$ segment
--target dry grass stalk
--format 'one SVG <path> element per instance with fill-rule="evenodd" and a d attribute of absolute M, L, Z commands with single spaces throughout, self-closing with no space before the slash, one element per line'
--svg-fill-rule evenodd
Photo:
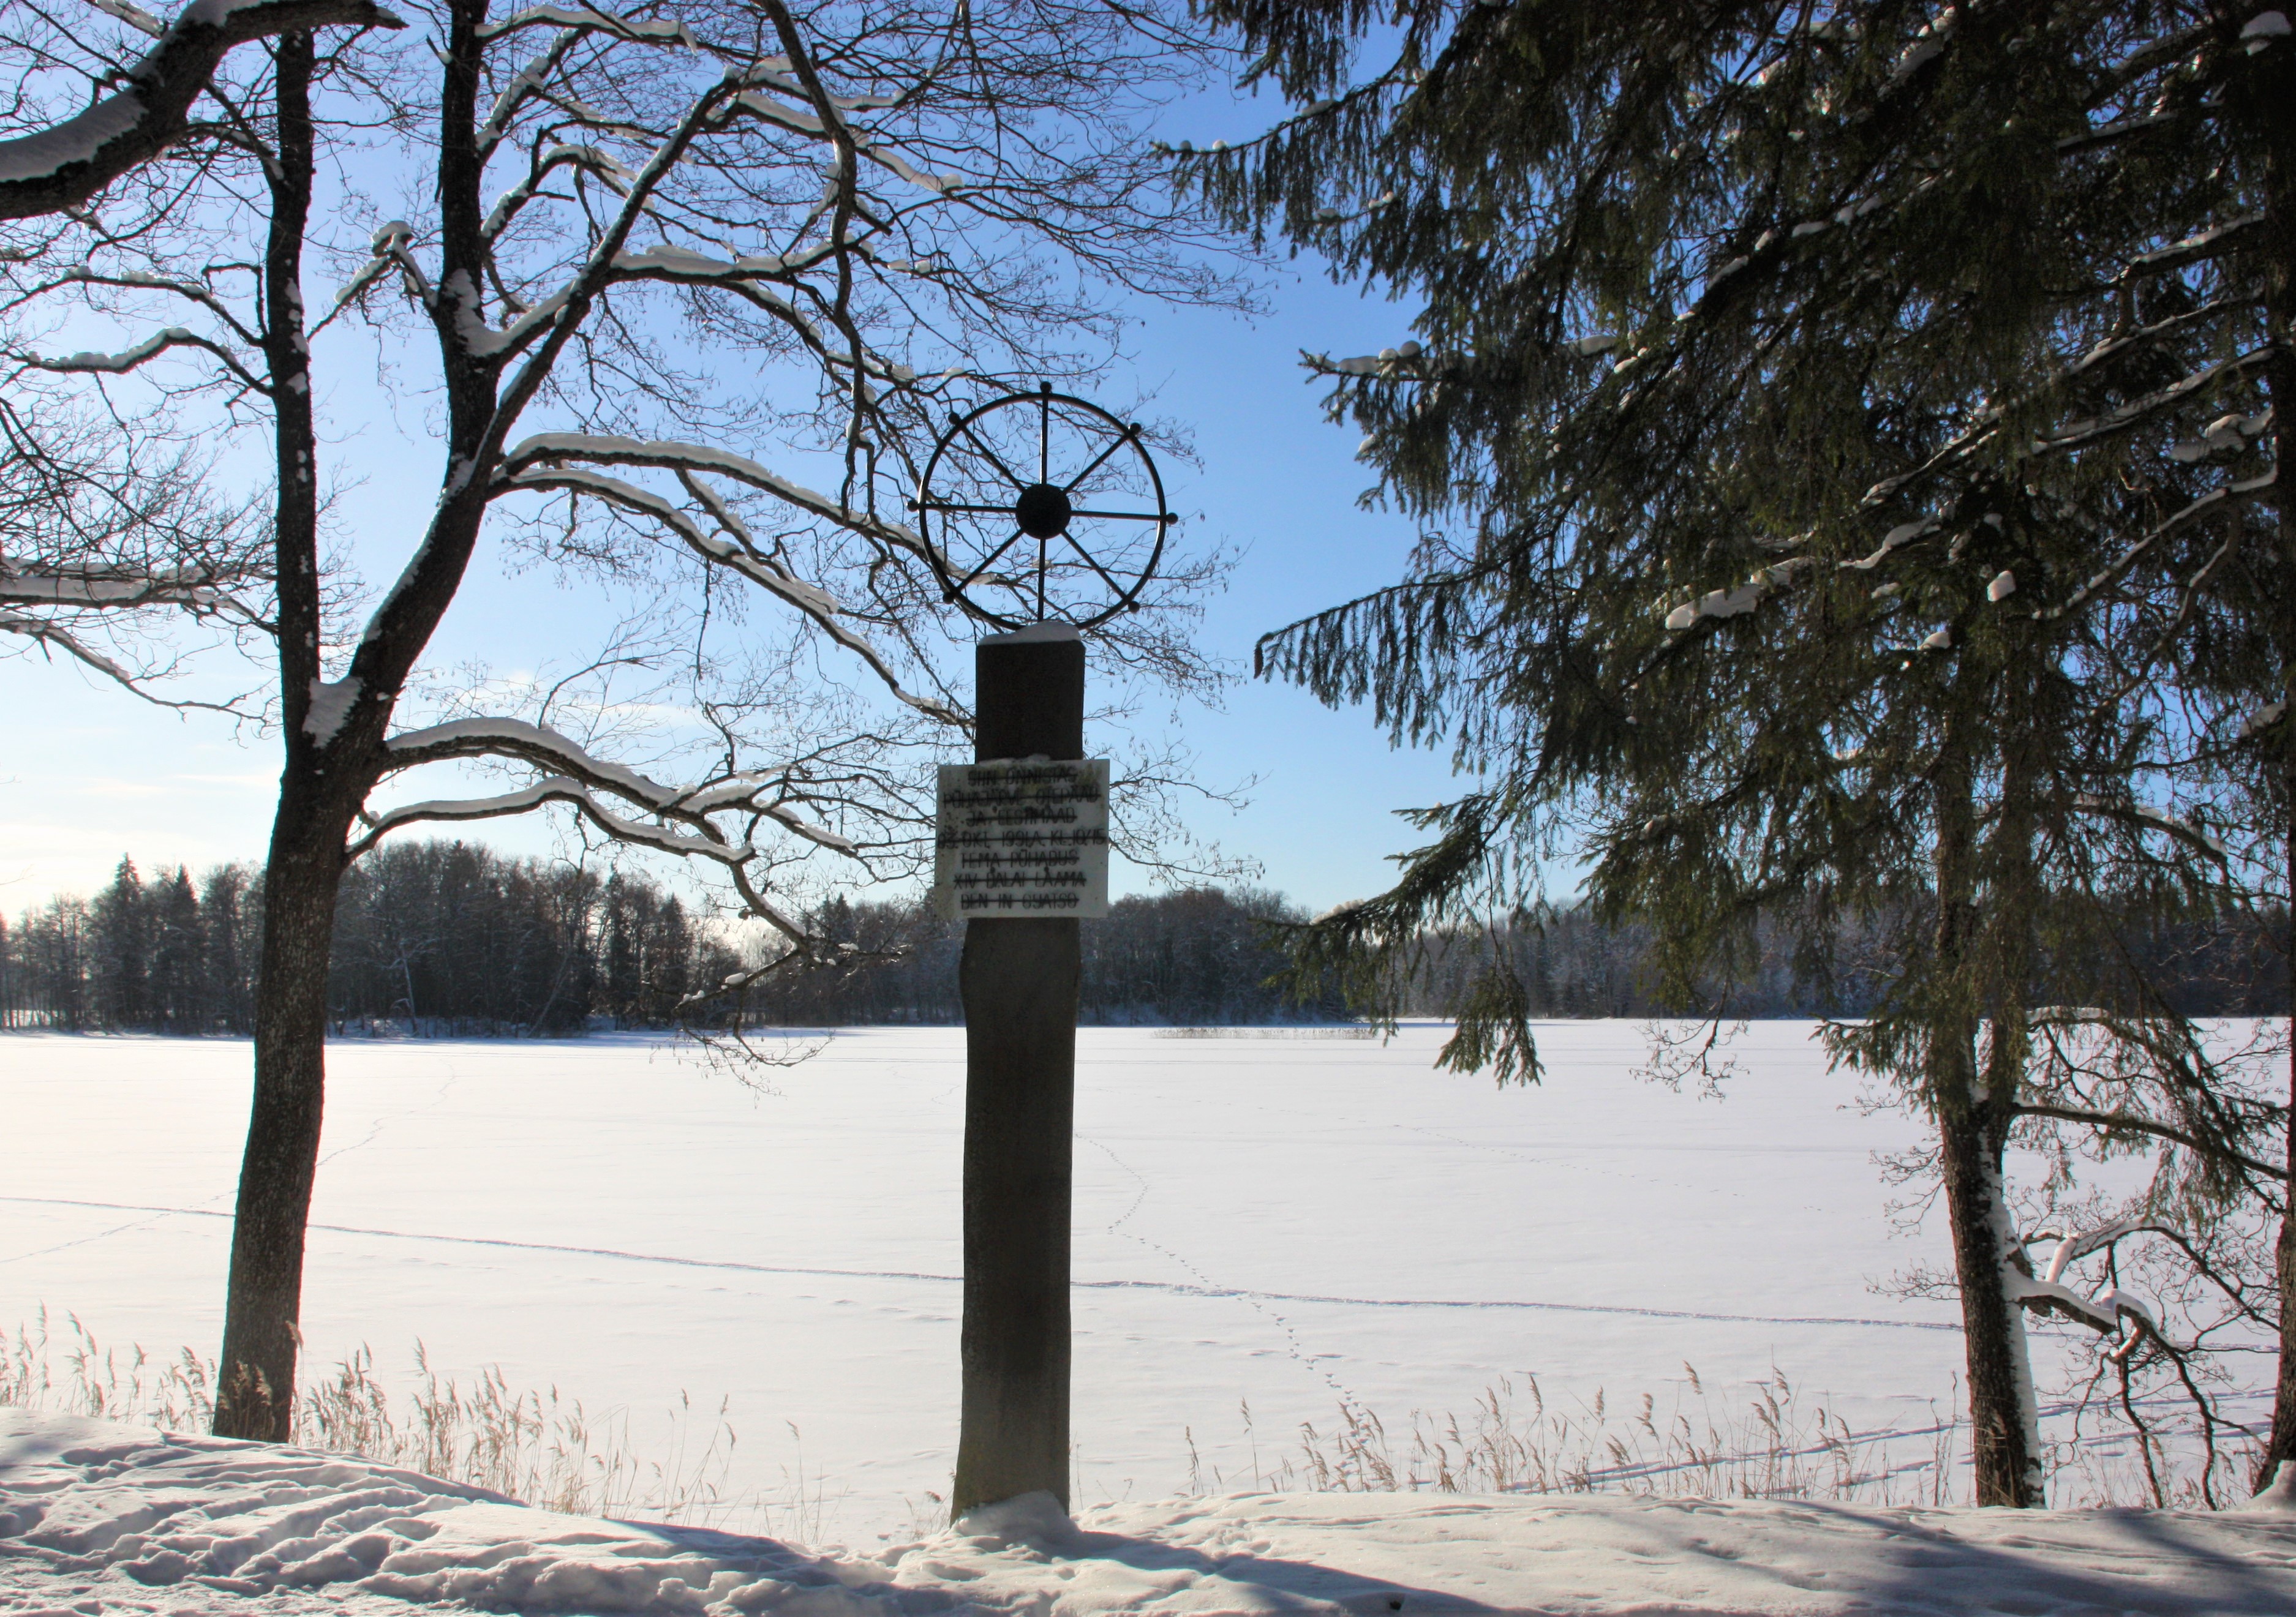
<path fill-rule="evenodd" d="M 417 1342 L 414 1390 L 396 1402 L 375 1376 L 372 1352 L 363 1346 L 299 1399 L 293 1441 L 300 1446 L 402 1466 L 567 1514 L 684 1523 L 816 1541 L 837 1502 L 819 1479 L 805 1474 L 801 1452 L 777 1494 L 729 1494 L 725 1488 L 737 1438 L 722 1402 L 704 1437 L 688 1400 L 681 1392 L 667 1458 L 644 1461 L 636 1451 L 626 1409 L 598 1416 L 557 1392 L 512 1392 L 498 1368 L 489 1367 L 468 1387 L 433 1370 Z M 68 1316 L 69 1338 L 52 1346 L 45 1309 L 35 1325 L 0 1334 L 0 1403 L 150 1425 L 164 1431 L 204 1432 L 210 1425 L 214 1366 L 186 1348 L 169 1360 L 102 1346 L 76 1316 Z"/>
<path fill-rule="evenodd" d="M 1334 1429 L 1302 1425 L 1299 1455 L 1264 1475 L 1255 1463 L 1252 1486 L 1279 1490 L 1620 1493 L 1653 1497 L 1819 1500 L 1886 1506 L 1940 1506 L 1965 1502 L 1966 1475 L 1957 1415 L 1937 1417 L 1928 1427 L 1860 1433 L 1833 1409 L 1807 1408 L 1787 1376 L 1774 1368 L 1744 1405 L 1718 1410 L 1696 1369 L 1685 1363 L 1685 1383 L 1663 1422 L 1649 1393 L 1628 1413 L 1613 1412 L 1602 1391 L 1575 1412 L 1549 1409 L 1535 1377 L 1526 1376 L 1520 1397 L 1513 1378 L 1501 1377 L 1465 1418 L 1414 1411 L 1406 1432 L 1393 1436 L 1376 1412 L 1344 1404 Z M 2152 1483 L 2137 1462 L 2110 1450 L 2076 1442 L 2054 1445 L 2051 1493 L 2059 1508 L 2153 1504 Z M 2169 1502 L 2177 1507 L 2200 1507 L 2199 1479 L 2162 1451 L 2154 1455 L 2154 1474 L 2174 1473 Z"/>

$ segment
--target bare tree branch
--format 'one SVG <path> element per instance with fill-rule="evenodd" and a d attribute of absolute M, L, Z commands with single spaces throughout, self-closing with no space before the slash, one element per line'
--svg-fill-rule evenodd
<path fill-rule="evenodd" d="M 128 74 L 128 86 L 72 118 L 34 134 L 0 142 L 0 219 L 26 218 L 62 212 L 85 203 L 121 176 L 162 154 L 185 134 L 191 108 L 227 53 L 238 45 L 285 33 L 336 26 L 398 29 L 404 20 L 368 0 L 193 0 Z"/>

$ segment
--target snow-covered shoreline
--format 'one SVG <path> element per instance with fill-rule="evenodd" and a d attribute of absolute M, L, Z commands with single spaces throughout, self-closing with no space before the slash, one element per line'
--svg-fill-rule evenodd
<path fill-rule="evenodd" d="M 1068 1521 L 1045 1495 L 985 1510 L 945 1533 L 862 1553 L 697 1530 L 561 1515 L 397 1467 L 290 1448 L 176 1434 L 75 1417 L 0 1409 L 0 1612 L 19 1617 L 95 1617 L 100 1613 L 385 1614 L 441 1603 L 496 1611 L 652 1614 L 1027 1613 L 1050 1617 L 1136 1611 L 1264 1613 L 1497 1611 L 1828 1617 L 1833 1613 L 2113 1613 L 2225 1617 L 2296 1611 L 2296 1512 L 2016 1512 L 1563 1495 L 1250 1494 L 1097 1506 Z"/>

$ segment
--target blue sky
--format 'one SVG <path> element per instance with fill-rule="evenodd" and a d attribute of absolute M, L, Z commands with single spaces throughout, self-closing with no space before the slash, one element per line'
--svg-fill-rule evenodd
<path fill-rule="evenodd" d="M 1332 283 L 1305 260 L 1276 267 L 1264 282 L 1261 315 L 1146 306 L 1105 390 L 1112 399 L 1150 391 L 1157 414 L 1193 428 L 1200 465 L 1166 466 L 1176 509 L 1189 514 L 1192 542 L 1226 541 L 1242 553 L 1226 591 L 1208 603 L 1201 642 L 1212 656 L 1244 668 L 1258 634 L 1396 577 L 1413 535 L 1406 520 L 1356 503 L 1371 477 L 1353 458 L 1356 434 L 1321 419 L 1322 384 L 1310 382 L 1297 363 L 1302 347 L 1354 354 L 1393 345 L 1407 335 L 1407 309 Z M 182 717 L 142 705 L 69 667 L 18 657 L 0 663 L 0 910 L 13 913 L 54 892 L 92 890 L 126 852 L 145 867 L 258 857 L 265 843 L 275 777 L 275 742 L 204 715 Z M 1263 868 L 1261 881 L 1316 909 L 1384 886 L 1388 856 L 1414 838 L 1392 811 L 1439 800 L 1454 788 L 1445 757 L 1390 749 L 1362 711 L 1328 711 L 1299 690 L 1244 682 L 1229 690 L 1222 706 L 1183 709 L 1176 725 L 1209 787 L 1257 779 L 1241 812 L 1208 804 L 1193 817 L 1196 831 Z M 425 506 L 438 471 L 416 406 L 345 411 L 356 425 L 336 451 L 360 478 L 348 506 L 354 529 L 387 515 L 399 489 Z M 517 657 L 513 626 L 591 611 L 579 587 L 480 568 L 442 629 L 434 665 L 480 654 Z M 1249 128 L 1260 114 L 1216 94 L 1174 110 L 1168 128 L 1201 140 Z M 546 829 L 495 823 L 476 834 L 507 848 L 540 852 L 551 845 Z M 384 547 L 363 558 L 370 576 L 397 568 Z M 1143 884 L 1119 867 L 1118 890 Z"/>

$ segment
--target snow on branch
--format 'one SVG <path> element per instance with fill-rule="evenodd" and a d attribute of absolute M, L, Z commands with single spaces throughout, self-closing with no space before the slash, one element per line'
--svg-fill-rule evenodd
<path fill-rule="evenodd" d="M 804 85 L 767 73 L 753 74 L 750 79 L 782 94 L 809 102 L 816 109 L 827 108 L 827 111 L 794 107 L 753 89 L 746 90 L 729 103 L 729 110 L 746 113 L 791 133 L 849 144 L 854 152 L 910 184 L 936 196 L 949 197 L 968 183 L 965 175 L 935 173 L 912 163 L 890 145 L 861 137 L 843 117 L 846 112 L 875 110 L 901 105 L 902 97 L 882 95 L 834 95 L 824 90 L 817 98 Z"/>
<path fill-rule="evenodd" d="M 2048 437 L 2034 438 L 2028 450 L 2033 455 L 2081 447 L 2121 432 L 2162 410 L 2177 406 L 2222 380 L 2239 380 L 2262 369 L 2271 361 L 2276 349 L 2269 343 L 2214 362 L 2152 393 L 2122 404 L 2101 416 L 2070 424 Z"/>
<path fill-rule="evenodd" d="M 1314 374 L 1337 376 L 1396 376 L 1418 373 L 1414 370 L 1424 354 L 1421 345 L 1414 340 L 1404 342 L 1374 355 L 1363 355 L 1334 360 L 1327 354 L 1301 350 L 1301 366 Z"/>
<path fill-rule="evenodd" d="M 545 51 L 515 73 L 498 95 L 488 118 L 479 133 L 477 146 L 481 159 L 488 159 L 509 131 L 514 118 L 528 100 L 539 92 L 544 82 L 557 69 L 572 46 L 583 36 L 574 31 L 562 31 Z"/>
<path fill-rule="evenodd" d="M 396 759 L 409 764 L 445 758 L 491 755 L 512 756 L 547 766 L 652 807 L 667 803 L 677 794 L 629 768 L 594 758 L 570 737 L 531 723 L 506 718 L 479 718 L 446 723 L 389 738 L 384 746 Z"/>
<path fill-rule="evenodd" d="M 536 157 L 526 177 L 498 199 L 480 227 L 480 236 L 490 242 L 497 239 L 537 193 L 549 175 L 561 167 L 573 167 L 595 175 L 607 188 L 619 195 L 626 194 L 635 176 L 611 155 L 590 144 L 562 143 L 543 149 Z"/>
<path fill-rule="evenodd" d="M 505 424 L 515 421 L 545 385 L 554 365 L 590 304 L 611 282 L 613 261 L 620 256 L 638 222 L 651 212 L 656 191 L 707 128 L 726 97 L 736 92 L 742 77 L 731 74 L 718 86 L 701 95 L 629 180 L 619 208 L 594 237 L 594 243 L 581 265 L 558 290 L 503 333 L 489 332 L 481 315 L 480 290 L 465 268 L 455 268 L 440 286 L 439 296 L 455 300 L 455 327 L 467 354 L 494 355 L 539 333 L 539 341 L 497 398 L 496 418 Z"/>
<path fill-rule="evenodd" d="M 780 476 L 755 461 L 725 451 L 674 441 L 642 441 L 626 437 L 570 433 L 544 433 L 527 437 L 505 454 L 497 475 L 497 487 L 530 482 L 525 475 L 542 466 L 558 467 L 570 461 L 718 474 L 778 497 L 791 505 L 857 532 L 895 543 L 921 554 L 923 543 L 914 529 L 849 508 L 824 494 Z"/>
<path fill-rule="evenodd" d="M 2259 496 L 2276 486 L 2277 466 L 2254 478 L 2218 487 L 2194 499 L 2131 544 L 2116 559 L 2088 579 L 2062 604 L 2037 611 L 2035 617 L 2043 621 L 2052 621 L 2079 608 L 2123 576 L 2163 538 L 2203 518 Z"/>
<path fill-rule="evenodd" d="M 729 844 L 717 838 L 685 834 L 667 827 L 630 819 L 606 807 L 589 788 L 576 780 L 552 776 L 516 791 L 483 798 L 430 800 L 400 806 L 379 815 L 363 816 L 369 830 L 346 851 L 350 858 L 357 858 L 394 830 L 416 823 L 480 820 L 525 813 L 551 803 L 566 803 L 616 840 L 683 856 L 701 856 L 734 867 L 758 857 L 758 850 L 748 844 Z"/>
<path fill-rule="evenodd" d="M 17 571 L 0 557 L 0 604 L 94 608 L 125 608 L 151 606 L 179 606 L 199 614 L 210 612 L 257 625 L 261 620 L 253 609 L 217 584 L 212 570 L 200 566 L 144 571 L 121 567 L 94 567 L 40 572 Z"/>
<path fill-rule="evenodd" d="M 168 29 L 157 17 L 126 0 L 87 0 L 88 4 L 154 38 L 163 37 Z"/>
<path fill-rule="evenodd" d="M 1790 584 L 1795 575 L 1813 564 L 1808 558 L 1795 558 L 1759 570 L 1746 583 L 1731 589 L 1711 591 L 1697 600 L 1674 608 L 1667 616 L 1664 626 L 1674 633 L 1690 629 L 1703 618 L 1725 618 L 1753 611 L 1767 596 Z"/>
<path fill-rule="evenodd" d="M 724 259 L 668 243 L 618 255 L 612 265 L 617 274 L 684 282 L 721 283 L 765 277 L 789 280 L 836 257 L 833 245 L 824 242 L 800 252 Z"/>
<path fill-rule="evenodd" d="M 18 356 L 25 367 L 56 373 L 127 374 L 176 347 L 191 347 L 211 355 L 247 387 L 267 395 L 269 388 L 245 369 L 230 351 L 209 339 L 179 327 L 168 327 L 116 354 L 85 351 L 53 359 L 31 354 Z"/>
<path fill-rule="evenodd" d="M 2267 1182 L 2286 1179 L 2285 1166 L 2271 1164 L 2223 1143 L 2205 1141 L 2189 1131 L 2142 1113 L 2064 1105 L 2044 1101 L 2020 1100 L 2015 1108 L 2017 1115 L 2078 1123 L 2103 1131 L 2141 1135 L 2169 1141 L 2203 1157 L 2217 1157 L 2230 1162 Z M 2112 1021 L 2108 1012 L 2098 1011 L 2074 1016 L 2067 1013 L 2074 1008 L 2046 1008 L 2032 1017 L 2035 1026 L 2053 1020 L 2064 1023 Z"/>
<path fill-rule="evenodd" d="M 685 858 L 707 859 L 726 871 L 748 911 L 810 953 L 823 943 L 768 900 L 752 878 L 751 867 L 767 854 L 747 837 L 731 838 L 709 817 L 729 812 L 772 821 L 815 845 L 857 858 L 853 842 L 808 820 L 775 796 L 778 784 L 767 772 L 744 772 L 685 788 L 667 787 L 626 766 L 599 759 L 570 737 L 527 721 L 494 717 L 449 722 L 390 738 L 385 744 L 395 771 L 443 759 L 491 757 L 533 764 L 547 772 L 538 780 L 509 792 L 475 798 L 426 800 L 360 816 L 366 831 L 346 849 L 347 858 L 357 859 L 393 831 L 418 823 L 499 819 L 562 803 L 614 840 Z M 652 817 L 637 818 L 614 805 L 614 798 Z"/>
<path fill-rule="evenodd" d="M 2281 722 L 2286 715 L 2289 705 L 2286 698 L 2252 711 L 2244 717 L 2238 733 L 2240 739 L 2244 739 L 2260 733 Z"/>
<path fill-rule="evenodd" d="M 1878 482 L 1867 490 L 1861 503 L 1869 510 L 1948 465 L 1972 456 L 1993 439 L 2007 419 L 2027 410 L 2036 399 L 2097 366 L 2146 344 L 2245 306 L 2246 299 L 2226 297 L 2102 342 L 2038 386 L 2013 400 L 1988 408 L 1968 427 L 1916 467 Z M 2243 377 L 2268 361 L 2272 350 L 2267 347 L 2221 360 L 2149 395 L 2120 406 L 2104 416 L 2077 422 L 2051 437 L 2034 438 L 2023 446 L 2023 453 L 2035 456 L 2082 447 L 2138 425 L 2151 416 L 2180 404 L 2224 376 Z"/>
<path fill-rule="evenodd" d="M 814 845 L 849 854 L 856 845 L 848 838 L 804 819 L 785 804 L 763 796 L 768 787 L 751 775 L 684 788 L 668 788 L 624 765 L 596 758 L 569 736 L 528 722 L 504 718 L 480 718 L 449 722 L 391 738 L 384 744 L 397 768 L 444 759 L 494 756 L 537 764 L 578 784 L 586 791 L 608 792 L 657 815 L 681 820 L 704 835 L 709 846 L 685 845 L 693 839 L 684 837 L 673 850 L 736 862 L 752 856 L 753 850 L 726 843 L 708 821 L 709 814 L 730 811 L 767 817 Z M 678 834 L 659 826 L 651 832 L 654 845 L 669 846 L 659 839 Z"/>
<path fill-rule="evenodd" d="M 2056 1244 L 2039 1274 L 2031 1276 L 2012 1266 L 2005 1275 L 2005 1287 L 2009 1299 L 2035 1312 L 2054 1313 L 2108 1336 L 2121 1337 L 2124 1319 L 2135 1326 L 2116 1352 L 2127 1352 L 2144 1333 L 2161 1340 L 2155 1311 L 2148 1302 L 2115 1286 L 2088 1295 L 2064 1281 L 2066 1270 L 2072 1262 L 2109 1248 L 2127 1236 L 2142 1232 L 2144 1227 L 2134 1221 L 2120 1220 L 2088 1231 L 2039 1230 L 2021 1237 L 2019 1250 L 2049 1241 Z"/>
<path fill-rule="evenodd" d="M 199 282 L 133 271 L 100 271 L 84 262 L 68 267 L 53 285 L 83 285 L 163 291 L 194 303 L 226 324 L 239 339 L 251 345 L 259 343 L 260 336 L 240 322 L 225 301 Z M 52 288 L 42 287 L 34 289 L 31 297 Z"/>
<path fill-rule="evenodd" d="M 2125 824 L 2163 831 L 2222 862 L 2230 857 L 2223 844 L 2192 823 L 2177 820 L 2154 806 L 2132 800 L 2116 803 L 2091 793 L 2079 793 L 2071 799 L 2074 809 Z"/>
<path fill-rule="evenodd" d="M 193 0 L 127 75 L 127 86 L 71 118 L 32 134 L 0 142 L 0 218 L 25 218 L 57 213 L 86 202 L 118 177 L 168 151 L 190 127 L 190 110 L 228 52 L 241 44 L 284 33 L 335 26 L 398 29 L 403 20 L 367 0 Z M 132 6 L 104 7 L 139 29 L 152 20 Z"/>
<path fill-rule="evenodd" d="M 2125 282 L 2140 274 L 2161 274 L 2200 260 L 2218 257 L 2237 245 L 2243 245 L 2243 238 L 2263 228 L 2266 215 L 2261 210 L 2239 216 L 2167 246 L 2132 257 L 2121 279 Z"/>
<path fill-rule="evenodd" d="M 911 692 L 871 642 L 844 625 L 825 592 L 800 584 L 781 564 L 761 552 L 746 526 L 722 496 L 693 473 L 681 470 L 678 476 L 685 488 L 737 542 L 735 548 L 711 547 L 707 553 L 794 604 L 837 643 L 861 658 L 899 701 L 933 718 L 963 728 L 970 728 L 966 716 L 941 701 Z M 806 593 L 791 594 L 791 585 L 799 585 Z"/>
<path fill-rule="evenodd" d="M 1217 139 L 1200 150 L 1187 138 L 1174 143 L 1152 139 L 1149 149 L 1155 153 L 1185 160 L 1234 159 L 1276 140 L 1297 128 L 1326 119 L 1350 103 L 1381 94 L 1398 86 L 1409 87 L 1420 81 L 1418 71 L 1393 66 L 1373 79 L 1346 88 L 1338 96 L 1316 99 L 1280 118 L 1257 135 L 1234 143 Z"/>
<path fill-rule="evenodd" d="M 544 26 L 581 32 L 600 32 L 625 41 L 666 44 L 689 49 L 697 48 L 697 42 L 683 20 L 634 20 L 586 6 L 541 5 L 521 11 L 499 21 L 481 25 L 476 33 L 481 41 L 491 41 L 529 28 Z"/>
<path fill-rule="evenodd" d="M 693 468 L 676 467 L 686 489 L 734 539 L 729 540 L 707 533 L 691 515 L 651 490 L 582 468 L 531 467 L 500 486 L 510 490 L 553 490 L 589 496 L 659 521 L 704 559 L 734 569 L 800 610 L 844 648 L 862 658 L 898 700 L 933 718 L 966 728 L 965 716 L 940 701 L 909 691 L 891 666 L 870 642 L 839 621 L 842 608 L 827 592 L 797 576 L 758 549 L 748 530 L 728 504 L 695 476 Z"/>
<path fill-rule="evenodd" d="M 843 256 L 888 273 L 930 274 L 937 265 L 931 257 L 904 259 L 882 257 L 873 251 L 865 237 L 848 237 L 841 241 L 824 241 L 798 253 L 725 259 L 669 244 L 617 255 L 608 279 L 617 282 L 644 281 L 691 286 L 710 286 L 732 292 L 784 323 L 827 365 L 838 369 L 853 363 L 849 355 L 832 348 L 816 322 L 792 302 L 767 290 L 767 282 L 797 284 L 804 273 Z M 863 373 L 878 380 L 904 384 L 916 380 L 916 372 L 864 347 L 860 347 Z"/>

